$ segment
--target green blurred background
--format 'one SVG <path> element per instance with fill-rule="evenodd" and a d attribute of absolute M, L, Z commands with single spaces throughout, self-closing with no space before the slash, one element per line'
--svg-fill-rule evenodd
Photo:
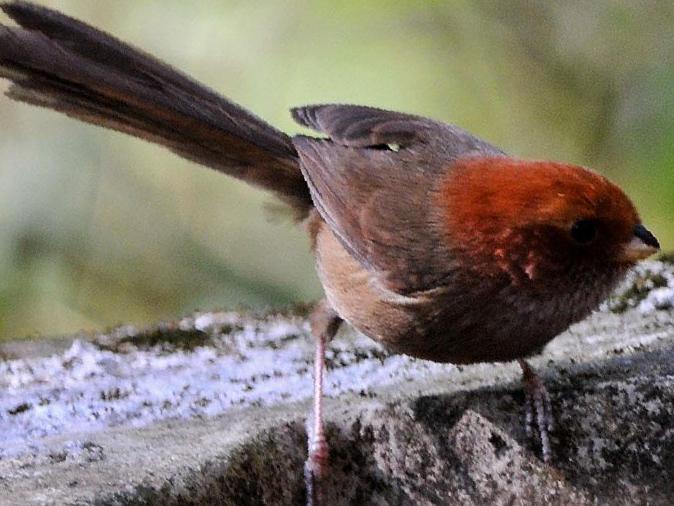
<path fill-rule="evenodd" d="M 637 203 L 644 220 L 669 251 L 674 245 L 674 2 L 668 1 L 401 1 L 246 1 L 120 0 L 113 1 L 63 0 L 42 2 L 94 24 L 170 62 L 286 131 L 299 132 L 286 111 L 290 106 L 328 101 L 367 104 L 430 116 L 462 126 L 521 157 L 560 159 L 593 167 L 624 187 Z M 123 322 L 144 323 L 178 316 L 198 308 L 281 305 L 320 297 L 305 235 L 274 209 L 264 209 L 272 198 L 214 172 L 199 167 L 147 143 L 79 123 L 57 114 L 2 100 L 0 108 L 0 339 L 100 328 Z"/>

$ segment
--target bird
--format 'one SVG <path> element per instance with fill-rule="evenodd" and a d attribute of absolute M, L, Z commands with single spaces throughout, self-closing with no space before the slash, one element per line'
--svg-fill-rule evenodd
<path fill-rule="evenodd" d="M 551 402 L 544 385 L 527 360 L 568 327 L 592 313 L 637 262 L 659 251 L 658 240 L 643 224 L 629 196 L 598 172 L 572 164 L 519 159 L 458 127 L 421 116 L 356 105 L 329 104 L 300 107 L 290 110 L 296 122 L 315 131 L 318 136 L 287 135 L 234 103 L 159 60 L 91 26 L 59 12 L 23 1 L 0 3 L 0 7 L 18 26 L 0 25 L 0 76 L 12 82 L 7 94 L 11 99 L 59 111 L 73 118 L 126 133 L 162 145 L 182 157 L 271 192 L 294 210 L 298 222 L 309 234 L 316 267 L 325 295 L 308 317 L 315 342 L 313 421 L 310 428 L 304 474 L 309 505 L 325 502 L 321 484 L 329 469 L 329 447 L 324 428 L 323 393 L 326 347 L 344 322 L 394 352 L 441 363 L 464 364 L 518 361 L 523 371 L 527 433 L 538 434 L 543 460 L 550 459 Z"/>

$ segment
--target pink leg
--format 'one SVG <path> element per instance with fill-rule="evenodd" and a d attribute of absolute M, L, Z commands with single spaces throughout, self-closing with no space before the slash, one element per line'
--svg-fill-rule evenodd
<path fill-rule="evenodd" d="M 325 352 L 327 343 L 333 338 L 340 326 L 341 320 L 324 300 L 316 306 L 310 318 L 312 333 L 316 339 L 316 346 L 314 360 L 314 384 L 313 427 L 308 432 L 308 455 L 304 468 L 304 474 L 307 496 L 307 505 L 312 506 L 319 506 L 321 502 L 321 491 L 320 487 L 322 478 L 327 475 L 328 467 L 329 449 L 325 434 L 323 422 L 323 381 L 325 369 Z"/>
<path fill-rule="evenodd" d="M 528 437 L 534 438 L 534 420 L 541 447 L 542 458 L 545 463 L 550 461 L 551 453 L 549 433 L 553 430 L 553 417 L 550 397 L 544 384 L 529 364 L 524 359 L 518 360 L 523 372 L 523 380 L 526 399 L 525 410 L 525 429 Z"/>

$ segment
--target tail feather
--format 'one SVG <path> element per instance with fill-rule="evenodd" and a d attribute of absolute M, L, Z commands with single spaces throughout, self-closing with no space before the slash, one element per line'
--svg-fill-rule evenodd
<path fill-rule="evenodd" d="M 297 154 L 289 137 L 240 107 L 160 61 L 92 27 L 55 11 L 25 2 L 10 2 L 0 6 L 20 27 L 0 26 L 0 76 L 14 81 L 6 95 L 16 100 L 53 109 L 84 121 L 120 131 L 163 145 L 184 157 L 273 192 L 304 214 L 311 206 L 309 191 L 300 171 Z"/>

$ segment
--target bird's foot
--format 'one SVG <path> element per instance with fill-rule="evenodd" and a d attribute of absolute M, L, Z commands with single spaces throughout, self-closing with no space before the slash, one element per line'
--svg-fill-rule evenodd
<path fill-rule="evenodd" d="M 540 378 L 526 361 L 520 360 L 519 362 L 523 372 L 523 381 L 525 396 L 525 430 L 526 434 L 530 439 L 535 440 L 540 443 L 542 458 L 543 462 L 548 463 L 551 457 L 550 434 L 553 430 L 554 417 L 553 416 L 550 396 L 543 382 Z"/>
<path fill-rule="evenodd" d="M 322 499 L 322 492 L 321 481 L 326 476 L 328 467 L 329 448 L 325 436 L 321 433 L 316 435 L 310 436 L 308 456 L 304 466 L 304 477 L 307 496 L 307 506 L 319 506 L 325 502 Z"/>

